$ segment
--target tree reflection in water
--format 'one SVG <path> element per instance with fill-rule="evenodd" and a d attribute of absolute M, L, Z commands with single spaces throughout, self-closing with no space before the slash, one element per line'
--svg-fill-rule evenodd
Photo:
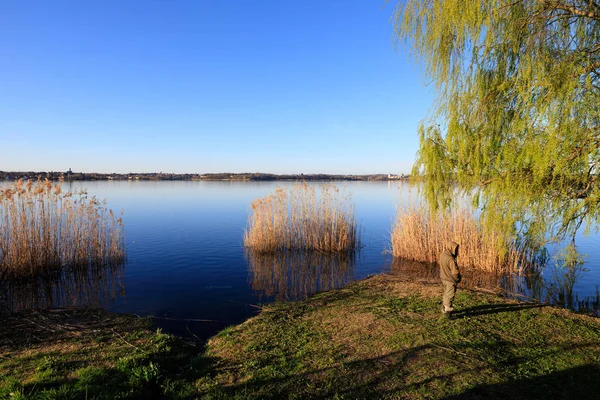
<path fill-rule="evenodd" d="M 15 312 L 21 310 L 36 308 L 54 308 L 100 306 L 107 306 L 118 296 L 124 296 L 124 283 L 123 279 L 124 261 L 118 263 L 106 265 L 91 265 L 83 267 L 63 269 L 50 274 L 46 274 L 31 278 L 0 281 L 0 305 L 6 310 Z"/>
<path fill-rule="evenodd" d="M 248 249 L 245 254 L 249 269 L 249 279 L 254 290 L 258 293 L 259 297 L 266 296 L 274 296 L 277 301 L 301 300 L 319 291 L 329 290 L 341 287 L 353 280 L 355 269 L 355 255 L 346 253 L 320 253 L 312 251 L 290 251 L 267 254 L 260 254 Z"/>
<path fill-rule="evenodd" d="M 536 269 L 526 274 L 517 275 L 511 274 L 492 274 L 479 270 L 462 268 L 461 273 L 463 278 L 459 286 L 471 289 L 489 291 L 512 298 L 529 301 L 534 300 L 571 309 L 579 312 L 600 315 L 600 294 L 597 289 L 596 295 L 580 299 L 574 290 L 577 279 L 583 270 L 583 264 L 576 264 L 566 265 L 558 260 L 555 265 L 549 266 L 545 264 L 541 265 Z M 394 258 L 391 269 L 392 274 L 401 275 L 410 280 L 418 280 L 431 282 L 439 280 L 439 268 L 437 264 L 425 263 L 402 259 Z"/>
<path fill-rule="evenodd" d="M 549 277 L 544 289 L 545 301 L 582 312 L 600 315 L 600 294 L 597 287 L 595 296 L 590 296 L 580 299 L 574 288 L 581 274 L 585 269 L 582 263 L 568 265 L 558 264 L 549 269 L 548 273 Z"/>

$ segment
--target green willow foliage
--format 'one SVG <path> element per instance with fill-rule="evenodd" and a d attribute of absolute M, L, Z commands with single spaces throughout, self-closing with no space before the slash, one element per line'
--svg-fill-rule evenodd
<path fill-rule="evenodd" d="M 398 3 L 395 12 L 395 26 L 398 39 L 406 41 L 417 60 L 425 62 L 427 79 L 435 83 L 438 96 L 431 114 L 420 126 L 420 147 L 412 174 L 426 176 L 425 193 L 435 208 L 450 206 L 454 188 L 473 197 L 473 205 L 482 207 L 487 225 L 514 235 L 518 230 L 527 237 L 561 239 L 574 235 L 581 225 L 596 226 L 599 219 L 600 195 L 598 184 L 600 150 L 600 2 L 584 0 L 467 1 L 463 0 L 409 0 Z"/>

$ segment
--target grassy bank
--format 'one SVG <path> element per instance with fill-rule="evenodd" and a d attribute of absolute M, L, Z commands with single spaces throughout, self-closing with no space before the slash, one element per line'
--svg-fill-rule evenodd
<path fill-rule="evenodd" d="M 0 399 L 137 399 L 162 397 L 178 399 L 188 398 L 194 391 L 193 380 L 186 375 L 196 371 L 202 363 L 202 358 L 194 347 L 177 338 L 152 330 L 150 320 L 131 316 L 110 314 L 101 310 L 54 310 L 42 312 L 32 311 L 0 316 Z"/>
<path fill-rule="evenodd" d="M 3 340 L 0 356 L 0 376 L 4 376 L 4 396 L 10 390 L 23 396 L 41 398 L 45 390 L 56 390 L 96 398 L 142 398 L 161 393 L 169 398 L 239 399 L 278 398 L 540 398 L 590 398 L 600 393 L 600 323 L 597 319 L 550 307 L 512 302 L 490 294 L 459 289 L 456 301 L 456 320 L 441 319 L 439 300 L 440 288 L 436 282 L 408 280 L 399 275 L 384 275 L 370 278 L 342 289 L 321 293 L 303 302 L 274 304 L 265 308 L 260 315 L 240 325 L 228 328 L 212 338 L 200 354 L 176 338 L 151 332 L 131 318 L 90 327 L 90 334 L 76 335 L 74 331 L 63 339 L 46 342 L 24 338 L 17 344 Z M 16 324 L 29 325 L 22 317 Z M 126 317 L 101 316 L 110 320 Z M 75 323 L 61 322 L 64 327 Z"/>

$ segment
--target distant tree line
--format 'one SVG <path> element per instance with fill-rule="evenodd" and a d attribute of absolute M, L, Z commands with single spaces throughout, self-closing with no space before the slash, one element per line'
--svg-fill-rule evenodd
<path fill-rule="evenodd" d="M 145 173 L 128 173 L 124 174 L 116 173 L 112 173 L 108 174 L 104 173 L 62 172 L 8 171 L 0 171 L 0 180 L 37 179 L 47 179 L 53 181 L 64 180 L 69 181 L 112 180 L 133 180 L 156 181 L 164 180 L 171 181 L 179 180 L 183 181 L 204 180 L 237 180 L 260 181 L 373 181 L 401 180 L 410 178 L 406 175 L 374 174 L 361 175 L 319 174 L 286 174 L 250 173 L 213 173 L 201 174 Z"/>

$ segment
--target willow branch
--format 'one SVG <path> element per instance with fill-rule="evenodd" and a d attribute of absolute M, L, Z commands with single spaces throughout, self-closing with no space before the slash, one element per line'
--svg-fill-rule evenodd
<path fill-rule="evenodd" d="M 592 11 L 582 10 L 577 8 L 572 5 L 567 4 L 555 1 L 541 0 L 541 3 L 546 6 L 556 9 L 564 11 L 576 16 L 589 18 L 597 20 L 600 20 L 600 14 Z"/>

